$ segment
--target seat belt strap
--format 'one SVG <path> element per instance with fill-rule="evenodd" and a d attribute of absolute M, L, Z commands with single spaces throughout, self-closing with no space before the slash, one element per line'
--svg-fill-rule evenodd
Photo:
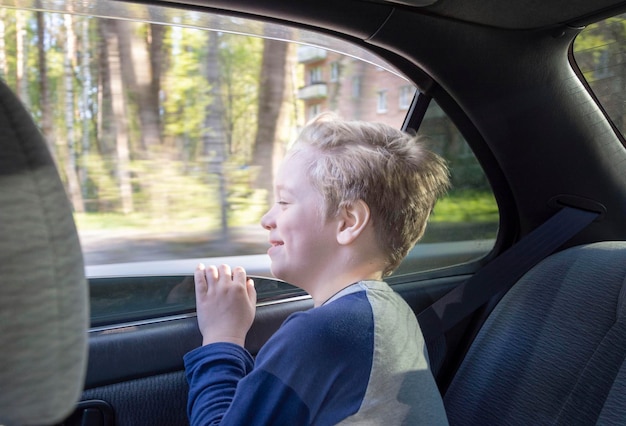
<path fill-rule="evenodd" d="M 470 278 L 458 286 L 420 313 L 417 317 L 426 342 L 432 342 L 481 307 L 495 295 L 512 287 L 526 272 L 583 229 L 601 214 L 600 213 L 566 206 L 537 228 L 481 269 Z"/>

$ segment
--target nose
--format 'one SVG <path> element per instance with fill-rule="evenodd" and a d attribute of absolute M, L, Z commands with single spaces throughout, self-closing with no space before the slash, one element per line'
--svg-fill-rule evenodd
<path fill-rule="evenodd" d="M 273 205 L 262 217 L 260 222 L 262 227 L 267 230 L 270 230 L 276 227 L 274 216 L 273 213 L 274 207 Z"/>

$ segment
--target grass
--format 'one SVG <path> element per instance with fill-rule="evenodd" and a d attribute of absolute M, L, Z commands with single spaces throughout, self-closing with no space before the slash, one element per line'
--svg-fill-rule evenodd
<path fill-rule="evenodd" d="M 455 223 L 473 223 L 498 222 L 499 216 L 497 205 L 494 196 L 490 192 L 484 191 L 479 192 L 466 190 L 452 193 L 438 202 L 429 221 L 436 223 L 440 222 Z"/>
<path fill-rule="evenodd" d="M 115 213 L 75 213 L 74 217 L 77 227 L 80 231 L 87 231 L 96 230 L 103 231 L 110 230 L 121 231 L 140 230 L 146 232 L 151 232 L 166 233 L 183 231 L 186 232 L 202 232 L 217 229 L 218 225 L 217 218 L 213 218 L 205 216 L 189 217 L 164 217 L 160 218 L 151 216 L 145 213 L 133 213 L 129 214 Z"/>
<path fill-rule="evenodd" d="M 218 229 L 220 222 L 218 216 L 219 212 L 210 213 L 202 209 L 196 212 L 190 210 L 191 206 L 187 206 L 190 208 L 182 209 L 180 214 L 163 216 L 137 212 L 125 215 L 120 213 L 78 213 L 74 215 L 77 226 L 81 231 L 92 230 L 130 230 L 157 231 L 161 233 L 177 232 L 181 231 L 190 232 L 199 232 Z M 498 223 L 498 209 L 493 195 L 489 192 L 467 191 L 458 191 L 450 194 L 438 202 L 430 219 L 431 223 L 445 224 L 482 223 Z M 256 224 L 256 220 L 260 215 L 258 206 L 253 208 L 249 207 L 244 214 L 235 212 L 231 214 L 230 223 L 234 226 Z M 245 223 L 247 218 L 250 223 Z"/>

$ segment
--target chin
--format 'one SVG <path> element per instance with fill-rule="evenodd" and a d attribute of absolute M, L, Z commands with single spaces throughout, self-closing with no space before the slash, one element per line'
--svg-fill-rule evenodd
<path fill-rule="evenodd" d="M 273 276 L 278 279 L 285 281 L 286 281 L 283 277 L 285 276 L 284 275 L 283 271 L 273 263 L 272 263 L 270 267 L 270 270 Z"/>
<path fill-rule="evenodd" d="M 278 279 L 286 282 L 290 284 L 301 288 L 302 287 L 298 284 L 297 275 L 291 274 L 283 269 L 279 267 L 272 264 L 271 269 L 270 269 L 273 276 Z"/>

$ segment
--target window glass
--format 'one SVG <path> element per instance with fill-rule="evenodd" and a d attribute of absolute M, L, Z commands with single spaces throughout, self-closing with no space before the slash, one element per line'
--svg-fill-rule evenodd
<path fill-rule="evenodd" d="M 24 3 L 25 9 L 0 8 L 0 73 L 32 112 L 47 139 L 73 207 L 92 289 L 92 321 L 95 326 L 193 310 L 193 293 L 189 277 L 198 262 L 244 265 L 250 275 L 269 277 L 268 236 L 258 222 L 272 201 L 272 176 L 287 147 L 307 120 L 328 109 L 345 118 L 379 121 L 401 128 L 417 88 L 377 57 L 344 42 L 274 24 L 159 7 L 100 1 L 92 4 L 38 0 Z M 497 228 L 498 212 L 483 173 L 459 132 L 434 101 L 418 133 L 429 136 L 433 148 L 449 160 L 455 187 L 437 207 L 424 240 L 428 255 L 416 249 L 397 273 L 413 272 L 468 261 L 489 251 Z M 271 279 L 258 279 L 257 288 L 261 304 L 279 297 L 302 295 L 299 290 Z M 452 249 L 465 254 L 440 257 Z"/>
<path fill-rule="evenodd" d="M 321 104 L 319 103 L 314 103 L 316 104 L 312 104 L 308 107 L 308 111 L 307 118 L 309 120 L 311 120 L 322 112 Z"/>
<path fill-rule="evenodd" d="M 378 92 L 377 101 L 377 112 L 382 114 L 387 112 L 387 91 L 385 90 L 381 90 Z"/>
<path fill-rule="evenodd" d="M 498 228 L 499 214 L 496 202 L 490 186 L 483 171 L 464 138 L 454 124 L 434 100 L 429 105 L 423 121 L 418 131 L 418 135 L 425 138 L 431 149 L 446 159 L 450 168 L 452 186 L 446 197 L 438 201 L 431 216 L 424 236 L 409 254 L 394 274 L 399 275 L 416 271 L 439 268 L 465 263 L 482 257 L 492 249 Z"/>
<path fill-rule="evenodd" d="M 624 55 L 626 48 L 626 13 L 590 25 L 583 30 L 577 37 L 573 45 L 573 56 L 579 68 L 599 102 L 620 133 L 624 134 L 626 130 L 626 59 Z"/>
<path fill-rule="evenodd" d="M 361 78 L 358 76 L 356 76 L 352 78 L 352 96 L 355 100 L 356 99 L 360 98 L 361 94 Z"/>
<path fill-rule="evenodd" d="M 323 83 L 322 73 L 322 69 L 320 66 L 316 66 L 308 69 L 308 84 L 312 85 L 314 84 Z"/>
<path fill-rule="evenodd" d="M 400 109 L 404 109 L 405 110 L 409 108 L 415 93 L 415 87 L 408 85 L 400 87 L 399 100 L 399 105 Z"/>
<path fill-rule="evenodd" d="M 330 81 L 333 82 L 337 82 L 339 78 L 339 64 L 336 60 L 330 64 Z"/>

